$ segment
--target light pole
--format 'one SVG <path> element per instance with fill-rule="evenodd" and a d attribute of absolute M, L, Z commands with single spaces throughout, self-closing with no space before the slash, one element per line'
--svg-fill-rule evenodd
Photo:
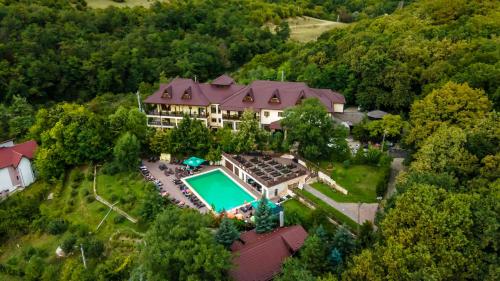
<path fill-rule="evenodd" d="M 381 149 L 383 153 L 384 148 L 385 138 L 387 133 L 387 129 L 384 129 L 384 131 L 382 143 Z"/>

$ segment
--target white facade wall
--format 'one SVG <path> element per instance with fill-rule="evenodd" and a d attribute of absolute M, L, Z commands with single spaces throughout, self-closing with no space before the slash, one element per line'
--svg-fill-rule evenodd
<path fill-rule="evenodd" d="M 211 104 L 208 108 L 209 118 L 208 123 L 213 127 L 222 127 L 222 110 L 220 109 L 219 104 Z M 212 107 L 215 107 L 216 111 L 214 114 L 212 111 Z"/>
<path fill-rule="evenodd" d="M 337 113 L 343 113 L 344 111 L 344 104 L 333 104 L 334 108 L 334 112 Z"/>
<path fill-rule="evenodd" d="M 21 185 L 24 187 L 28 186 L 34 182 L 35 181 L 35 177 L 33 171 L 31 163 L 28 158 L 23 157 L 20 162 L 17 169 L 18 170 L 21 181 Z"/>
<path fill-rule="evenodd" d="M 7 190 L 11 191 L 14 189 L 13 186 L 13 185 L 8 168 L 2 168 L 4 169 L 0 169 L 0 191 Z"/>
<path fill-rule="evenodd" d="M 282 119 L 282 118 L 283 117 L 278 115 L 283 113 L 283 110 L 272 110 L 262 109 L 260 113 L 260 123 L 263 125 L 268 125 L 271 123 L 279 120 Z M 268 114 L 270 115 L 266 117 L 266 112 L 270 113 Z"/>
<path fill-rule="evenodd" d="M 307 177 L 307 174 L 290 180 L 271 187 L 268 187 L 244 170 L 244 168 L 231 161 L 230 161 L 223 156 L 221 161 L 221 165 L 226 168 L 226 161 L 232 164 L 233 168 L 232 173 L 238 176 L 242 180 L 246 183 L 248 178 L 252 179 L 262 186 L 262 194 L 266 196 L 269 199 L 286 195 L 289 188 L 289 186 L 293 185 L 300 186 L 304 184 Z M 238 170 L 238 174 L 234 173 L 237 168 Z"/>

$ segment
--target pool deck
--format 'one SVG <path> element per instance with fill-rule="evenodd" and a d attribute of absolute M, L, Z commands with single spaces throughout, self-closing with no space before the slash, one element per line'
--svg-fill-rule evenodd
<path fill-rule="evenodd" d="M 176 167 L 181 167 L 182 165 L 169 164 L 165 162 L 160 161 L 154 162 L 143 161 L 145 166 L 147 167 L 151 174 L 163 183 L 163 189 L 168 193 L 171 198 L 174 198 L 183 202 L 191 208 L 199 210 L 201 213 L 205 213 L 209 212 L 209 208 L 205 207 L 199 209 L 191 203 L 177 187 L 172 180 L 175 179 L 175 175 L 166 176 L 163 171 L 159 170 L 159 164 L 166 164 L 170 169 L 171 167 L 174 171 Z M 220 166 L 209 166 L 204 168 L 200 173 L 194 174 L 197 175 L 214 170 L 215 169 L 220 169 L 224 171 L 226 175 L 243 187 L 247 192 L 251 194 L 258 199 L 261 197 L 261 194 L 256 191 L 252 188 L 246 183 L 241 180 L 231 173 L 227 168 Z M 199 199 L 204 200 L 203 198 L 199 197 Z"/>

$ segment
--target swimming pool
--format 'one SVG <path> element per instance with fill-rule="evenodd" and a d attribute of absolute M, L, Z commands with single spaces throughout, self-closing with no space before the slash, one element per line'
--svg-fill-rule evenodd
<path fill-rule="evenodd" d="M 185 178 L 183 179 L 188 187 L 201 199 L 202 199 L 209 209 L 214 209 L 214 211 L 219 212 L 223 210 L 230 210 L 248 203 L 251 203 L 257 199 L 243 187 L 232 179 L 225 172 L 220 169 L 215 169 L 215 170 Z"/>

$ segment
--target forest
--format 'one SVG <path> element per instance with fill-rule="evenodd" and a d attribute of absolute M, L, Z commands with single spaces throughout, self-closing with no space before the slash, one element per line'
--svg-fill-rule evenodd
<path fill-rule="evenodd" d="M 36 140 L 39 146 L 35 159 L 39 179 L 32 187 L 0 203 L 0 278 L 4 280 L 227 280 L 230 260 L 229 244 L 250 225 L 178 208 L 158 195 L 154 187 L 144 182 L 137 169 L 139 158 L 168 151 L 178 157 L 194 154 L 216 161 L 223 151 L 236 153 L 257 150 L 288 151 L 294 144 L 301 155 L 310 160 L 367 161 L 374 154 L 373 166 L 387 167 L 389 157 L 372 148 L 364 155 L 350 155 L 345 138 L 348 131 L 335 125 L 315 99 L 285 111 L 284 125 L 291 129 L 286 142 L 282 133 L 272 134 L 260 128 L 250 111 L 244 112 L 242 129 L 210 131 L 199 122 L 185 117 L 176 129 L 161 131 L 146 127 L 146 116 L 137 109 L 136 91 L 144 98 L 173 77 L 188 77 L 205 82 L 227 72 L 243 84 L 258 79 L 281 80 L 307 82 L 310 86 L 334 89 L 345 95 L 349 106 L 360 106 L 363 110 L 382 109 L 392 113 L 380 121 L 364 121 L 350 131 L 355 139 L 380 142 L 383 134 L 407 150 L 406 169 L 396 180 L 396 195 L 383 200 L 374 225 L 366 223 L 354 230 L 348 226 L 331 226 L 323 209 L 314 210 L 307 220 L 291 212 L 286 224 L 302 223 L 310 235 L 299 253 L 286 261 L 277 281 L 387 280 L 499 280 L 500 188 L 500 59 L 500 4 L 494 0 L 335 1 L 313 0 L 173 0 L 149 7 L 90 9 L 83 0 L 0 0 L 0 139 Z M 140 219 L 136 226 L 116 215 L 99 232 L 94 229 L 106 212 L 91 196 L 94 165 L 100 165 L 96 176 L 100 184 L 118 189 L 129 184 L 138 194 L 117 191 L 109 196 L 126 206 Z M 318 40 L 304 44 L 290 41 L 286 18 L 304 15 L 346 22 L 350 25 L 324 33 Z M 65 259 L 53 258 L 53 251 L 59 244 L 68 255 Z M 79 248 L 87 253 L 88 265 L 82 265 Z M 265 27 L 268 22 L 276 23 L 276 31 Z M 270 223 L 262 214 L 263 227 Z M 310 113 L 316 120 L 302 119 Z"/>

